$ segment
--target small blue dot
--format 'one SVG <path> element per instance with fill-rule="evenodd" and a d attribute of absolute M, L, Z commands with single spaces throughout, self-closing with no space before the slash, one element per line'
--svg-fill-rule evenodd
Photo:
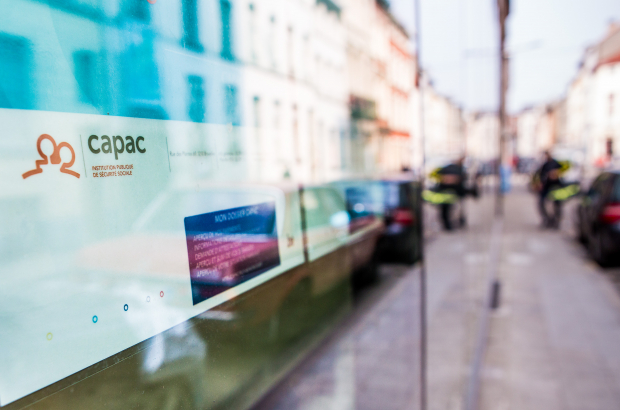
<path fill-rule="evenodd" d="M 128 306 L 126 303 L 124 306 L 124 311 L 128 311 Z"/>
<path fill-rule="evenodd" d="M 98 318 L 95 314 L 92 319 L 93 323 L 97 323 L 98 322 Z"/>

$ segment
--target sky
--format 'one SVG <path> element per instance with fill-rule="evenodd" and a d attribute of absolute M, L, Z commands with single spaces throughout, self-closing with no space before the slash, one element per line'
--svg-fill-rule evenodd
<path fill-rule="evenodd" d="M 620 21 L 620 0 L 511 0 L 511 12 L 508 19 L 507 48 L 510 58 L 510 72 L 508 97 L 508 111 L 515 113 L 529 106 L 547 103 L 562 97 L 575 74 L 585 47 L 595 43 L 604 36 L 611 20 Z M 436 89 L 470 111 L 497 109 L 498 95 L 498 36 L 496 0 L 421 0 L 421 53 L 422 65 L 430 74 Z M 392 13 L 413 34 L 415 20 L 413 0 L 391 0 Z"/>

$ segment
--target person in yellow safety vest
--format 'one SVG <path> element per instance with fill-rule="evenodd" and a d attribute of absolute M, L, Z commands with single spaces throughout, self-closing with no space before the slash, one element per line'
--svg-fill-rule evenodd
<path fill-rule="evenodd" d="M 548 150 L 543 153 L 545 162 L 536 172 L 533 179 L 533 189 L 539 193 L 538 203 L 539 211 L 541 215 L 543 228 L 559 228 L 560 220 L 562 213 L 562 201 L 548 196 L 550 192 L 563 187 L 560 178 L 563 171 L 565 170 L 561 163 L 554 159 Z M 553 215 L 549 215 L 546 204 L 548 200 L 552 200 L 554 209 Z"/>
<path fill-rule="evenodd" d="M 454 201 L 445 201 L 440 204 L 441 215 L 441 219 L 445 230 L 449 231 L 453 229 L 451 218 L 451 214 L 455 203 L 466 195 L 465 182 L 465 177 L 464 158 L 460 157 L 457 161 L 442 168 L 437 172 L 439 179 L 438 189 L 439 193 L 454 195 Z M 462 213 L 458 219 L 462 227 L 465 223 L 465 217 Z"/>

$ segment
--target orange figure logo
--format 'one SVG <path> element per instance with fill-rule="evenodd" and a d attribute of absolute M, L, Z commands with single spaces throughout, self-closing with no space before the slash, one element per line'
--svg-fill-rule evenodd
<path fill-rule="evenodd" d="M 67 168 L 72 167 L 75 161 L 75 152 L 71 145 L 66 142 L 61 142 L 58 146 L 52 136 L 43 133 L 37 140 L 37 151 L 42 159 L 35 161 L 36 168 L 25 173 L 21 176 L 25 179 L 29 177 L 43 172 L 42 165 L 48 164 L 48 157 L 42 152 L 41 145 L 42 141 L 45 139 L 49 140 L 52 144 L 54 149 L 49 159 L 52 164 L 61 164 L 60 150 L 64 147 L 68 148 L 70 150 L 72 157 L 70 162 L 63 162 L 59 172 L 68 174 L 80 179 L 80 174 Z"/>

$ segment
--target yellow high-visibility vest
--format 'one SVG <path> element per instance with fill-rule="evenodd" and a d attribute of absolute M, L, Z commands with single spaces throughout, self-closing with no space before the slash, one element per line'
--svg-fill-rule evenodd
<path fill-rule="evenodd" d="M 428 190 L 425 190 L 421 193 L 424 200 L 430 203 L 437 204 L 442 204 L 446 203 L 451 204 L 458 202 L 458 196 L 451 192 L 436 192 Z"/>
<path fill-rule="evenodd" d="M 572 184 L 565 187 L 552 190 L 548 193 L 547 198 L 554 201 L 563 201 L 573 196 L 577 195 L 580 191 L 580 186 L 577 184 Z"/>

